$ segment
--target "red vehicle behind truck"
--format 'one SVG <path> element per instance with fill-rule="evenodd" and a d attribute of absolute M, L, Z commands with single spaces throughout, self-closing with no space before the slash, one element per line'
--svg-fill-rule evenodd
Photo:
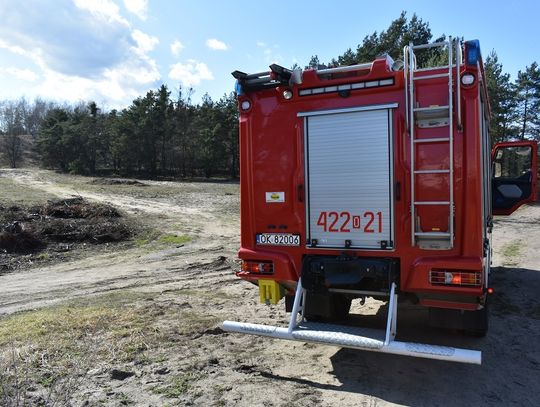
<path fill-rule="evenodd" d="M 459 362 L 481 363 L 481 351 L 396 340 L 398 299 L 408 299 L 430 309 L 430 323 L 483 336 L 487 332 L 493 215 L 509 215 L 524 203 L 536 201 L 537 143 L 526 141 L 496 144 L 492 151 L 489 133 L 489 102 L 478 40 L 462 42 L 450 39 L 446 42 L 405 46 L 402 64 L 386 56 L 365 64 L 324 69 L 290 70 L 273 64 L 268 72 L 246 74 L 235 70 L 240 117 L 241 243 L 239 254 L 243 266 L 237 276 L 258 285 L 261 302 L 276 304 L 284 297 L 286 309 L 292 313 L 289 327 L 282 327 L 226 321 L 223 328 L 228 331 Z M 344 324 L 353 299 L 370 297 L 388 301 L 387 329 L 375 331 Z M 422 67 L 417 64 L 421 52 L 445 54 L 444 66 Z"/>

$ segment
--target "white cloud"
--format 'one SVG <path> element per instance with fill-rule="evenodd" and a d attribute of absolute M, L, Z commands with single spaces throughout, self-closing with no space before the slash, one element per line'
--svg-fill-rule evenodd
<path fill-rule="evenodd" d="M 181 51 L 181 50 L 185 48 L 183 44 L 178 40 L 175 40 L 171 45 L 170 47 L 172 55 L 176 57 L 178 57 Z"/>
<path fill-rule="evenodd" d="M 0 7 L 0 36 L 3 48 L 18 55 L 25 56 L 44 69 L 45 67 L 66 74 L 84 76 L 99 76 L 104 68 L 122 62 L 130 52 L 130 48 L 136 44 L 131 34 L 131 29 L 128 23 L 119 13 L 118 7 L 109 0 L 86 1 L 82 0 L 68 1 L 64 0 L 52 3 L 35 0 L 28 0 L 23 3 L 7 0 L 12 3 L 10 7 Z"/>
<path fill-rule="evenodd" d="M 37 80 L 38 79 L 38 75 L 34 72 L 28 69 L 22 69 L 14 67 L 0 67 L 0 73 L 4 73 L 12 76 L 18 79 L 29 82 L 33 82 Z"/>
<path fill-rule="evenodd" d="M 181 82 L 183 86 L 188 87 L 198 85 L 203 80 L 213 80 L 214 78 L 212 73 L 205 63 L 191 59 L 184 63 L 177 63 L 171 66 L 169 74 L 169 79 L 177 80 Z"/>
<path fill-rule="evenodd" d="M 138 48 L 142 53 L 146 53 L 152 51 L 159 42 L 158 38 L 153 36 L 148 35 L 137 29 L 132 31 L 132 38 L 136 41 Z"/>
<path fill-rule="evenodd" d="M 210 39 L 209 38 L 206 42 L 206 46 L 214 50 L 226 50 L 229 48 L 228 47 L 225 43 L 214 38 Z"/>
<path fill-rule="evenodd" d="M 0 55 L 6 65 L 21 66 L 27 69 L 17 70 L 5 68 L 1 70 L 2 76 L 11 75 L 23 80 L 17 92 L 32 96 L 40 96 L 45 98 L 70 101 L 87 100 L 105 101 L 115 108 L 125 107 L 136 97 L 144 93 L 150 88 L 158 85 L 160 74 L 155 60 L 148 55 L 159 42 L 158 38 L 133 28 L 123 16 L 118 6 L 112 0 L 56 0 L 50 3 L 39 0 L 1 0 L 8 4 L 0 6 Z"/>
<path fill-rule="evenodd" d="M 67 75 L 50 70 L 44 72 L 45 79 L 37 88 L 38 94 L 56 98 L 62 100 L 74 101 L 83 100 L 105 100 L 114 108 L 122 108 L 157 82 L 161 78 L 154 60 L 134 57 L 119 65 L 106 69 L 101 77 L 96 79 L 91 79 L 73 75 Z"/>
<path fill-rule="evenodd" d="M 148 8 L 148 0 L 124 0 L 124 5 L 128 11 L 129 11 L 137 16 L 142 20 L 146 20 L 147 16 Z"/>
<path fill-rule="evenodd" d="M 114 2 L 110 0 L 73 0 L 74 4 L 80 9 L 90 12 L 94 16 L 106 20 L 113 22 L 117 22 L 126 25 L 129 23 L 120 15 L 120 11 L 118 6 Z"/>
<path fill-rule="evenodd" d="M 15 54 L 23 56 L 29 56 L 29 53 L 21 47 L 19 46 L 10 44 L 4 40 L 0 39 L 0 48 L 6 49 Z"/>
<path fill-rule="evenodd" d="M 12 53 L 29 59 L 37 65 L 43 69 L 46 66 L 41 56 L 41 49 L 26 50 L 19 46 L 11 44 L 1 39 L 0 40 L 0 49 L 5 49 Z"/>

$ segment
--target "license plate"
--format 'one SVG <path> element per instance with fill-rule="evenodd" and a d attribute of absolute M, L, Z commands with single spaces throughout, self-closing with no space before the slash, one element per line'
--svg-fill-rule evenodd
<path fill-rule="evenodd" d="M 269 245 L 292 246 L 300 246 L 300 235 L 293 234 L 277 233 L 263 233 L 256 235 L 256 243 L 259 245 Z"/>

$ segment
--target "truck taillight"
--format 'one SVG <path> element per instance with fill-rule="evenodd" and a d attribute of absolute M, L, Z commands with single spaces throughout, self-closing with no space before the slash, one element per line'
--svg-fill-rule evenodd
<path fill-rule="evenodd" d="M 436 285 L 466 286 L 474 287 L 478 287 L 482 285 L 482 277 L 480 272 L 467 271 L 447 270 L 431 270 L 429 278 L 431 284 Z"/>
<path fill-rule="evenodd" d="M 273 274 L 273 262 L 247 261 L 242 261 L 242 271 L 246 272 L 262 274 Z"/>

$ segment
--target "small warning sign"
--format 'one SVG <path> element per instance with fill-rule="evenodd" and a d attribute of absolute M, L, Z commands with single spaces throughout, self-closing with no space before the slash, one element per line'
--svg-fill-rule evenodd
<path fill-rule="evenodd" d="M 266 192 L 266 202 L 269 203 L 281 203 L 285 202 L 285 192 Z"/>

